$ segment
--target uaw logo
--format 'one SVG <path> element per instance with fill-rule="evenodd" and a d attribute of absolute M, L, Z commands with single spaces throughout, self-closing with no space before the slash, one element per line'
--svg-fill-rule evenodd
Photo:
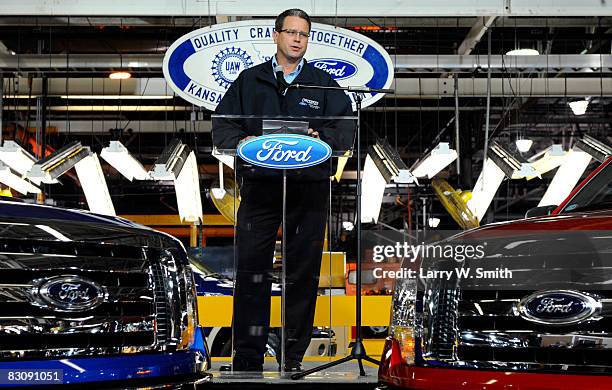
<path fill-rule="evenodd" d="M 352 76 L 357 73 L 357 66 L 348 61 L 344 60 L 336 59 L 319 59 L 315 60 L 309 62 L 313 64 L 313 66 L 326 72 L 332 76 L 336 80 L 340 80 L 348 78 Z"/>
<path fill-rule="evenodd" d="M 276 52 L 276 46 L 273 41 L 274 27 L 274 20 L 246 20 L 214 25 L 195 30 L 181 37 L 172 44 L 164 56 L 163 71 L 166 82 L 178 96 L 193 104 L 214 110 L 230 86 L 244 70 L 263 63 L 269 61 Z M 353 31 L 329 25 L 313 23 L 311 28 L 307 51 L 304 57 L 309 66 L 313 66 L 326 72 L 342 86 L 364 86 L 372 88 L 389 88 L 393 80 L 394 68 L 391 58 L 384 48 L 370 38 Z M 382 98 L 384 94 L 366 94 L 362 103 L 362 107 L 367 107 Z"/>
<path fill-rule="evenodd" d="M 106 294 L 104 289 L 94 281 L 75 275 L 63 275 L 48 279 L 44 279 L 33 283 L 33 288 L 32 295 L 36 304 L 42 306 L 52 308 L 59 311 L 82 311 L 89 310 L 94 308 L 104 301 Z"/>
<path fill-rule="evenodd" d="M 594 319 L 601 310 L 601 303 L 593 297 L 576 291 L 566 290 L 551 290 L 545 291 L 537 292 L 526 297 L 521 300 L 518 305 L 518 312 L 524 318 L 530 321 L 542 324 L 553 325 L 566 325 L 579 323 L 589 319 Z"/>
<path fill-rule="evenodd" d="M 233 47 L 223 49 L 216 55 L 211 68 L 213 77 L 218 84 L 226 90 L 238 76 L 241 71 L 250 67 L 253 65 L 252 58 L 243 49 L 231 46 Z"/>
<path fill-rule="evenodd" d="M 243 160 L 254 165 L 268 168 L 279 169 L 293 169 L 310 167 L 321 163 L 330 158 L 332 151 L 329 145 L 322 141 L 312 137 L 301 135 L 277 135 L 276 134 L 256 137 L 242 143 L 238 146 L 237 153 Z"/>

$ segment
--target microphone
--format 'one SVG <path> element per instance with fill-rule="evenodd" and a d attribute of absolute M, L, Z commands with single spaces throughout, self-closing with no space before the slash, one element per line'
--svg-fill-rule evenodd
<path fill-rule="evenodd" d="M 284 94 L 288 88 L 288 84 L 286 81 L 284 77 L 284 71 L 282 66 L 281 65 L 277 65 L 274 69 L 274 70 L 276 77 L 277 85 L 277 89 L 279 94 L 284 95 Z"/>

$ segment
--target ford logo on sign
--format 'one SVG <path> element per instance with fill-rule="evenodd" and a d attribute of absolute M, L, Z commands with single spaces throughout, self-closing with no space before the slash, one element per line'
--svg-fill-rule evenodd
<path fill-rule="evenodd" d="M 83 311 L 92 309 L 104 301 L 106 295 L 105 290 L 94 281 L 74 275 L 62 275 L 33 283 L 33 296 L 36 304 L 46 307 L 50 307 L 59 311 Z"/>
<path fill-rule="evenodd" d="M 328 73 L 336 80 L 341 80 L 353 76 L 357 71 L 357 66 L 348 61 L 337 59 L 319 59 L 317 60 L 310 61 L 313 65 L 315 67 L 324 71 Z"/>
<path fill-rule="evenodd" d="M 164 56 L 163 65 L 164 77 L 170 87 L 182 98 L 191 103 L 214 111 L 230 86 L 244 70 L 263 63 L 269 62 L 277 50 L 273 40 L 274 28 L 274 20 L 245 20 L 236 22 L 217 24 L 192 31 L 177 39 L 169 48 Z M 341 86 L 365 86 L 371 88 L 390 88 L 394 75 L 394 66 L 390 56 L 382 46 L 368 37 L 351 30 L 329 25 L 312 23 L 305 60 L 311 65 L 330 74 Z M 383 97 L 381 93 L 366 93 L 361 107 L 368 107 Z"/>
<path fill-rule="evenodd" d="M 526 297 L 521 300 L 518 305 L 519 314 L 524 318 L 530 321 L 542 324 L 553 325 L 562 325 L 575 324 L 595 317 L 601 310 L 601 303 L 594 298 L 588 295 L 579 292 L 567 290 L 551 290 L 545 291 L 537 292 Z"/>
<path fill-rule="evenodd" d="M 332 151 L 329 145 L 322 141 L 312 137 L 300 135 L 266 135 L 253 138 L 239 145 L 236 153 L 245 161 L 254 165 L 268 168 L 281 169 L 293 169 L 310 167 L 321 163 L 327 160 L 331 155 Z"/>

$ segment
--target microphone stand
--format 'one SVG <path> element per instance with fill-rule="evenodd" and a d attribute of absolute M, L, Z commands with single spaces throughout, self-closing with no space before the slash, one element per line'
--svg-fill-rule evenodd
<path fill-rule="evenodd" d="M 295 380 L 300 379 L 306 376 L 353 360 L 357 360 L 361 377 L 366 375 L 363 365 L 364 360 L 377 365 L 381 363 L 377 360 L 367 355 L 361 334 L 361 326 L 362 322 L 361 317 L 362 308 L 361 304 L 362 282 L 361 273 L 362 275 L 361 260 L 362 249 L 361 232 L 361 199 L 362 195 L 361 182 L 361 107 L 364 93 L 394 93 L 394 89 L 377 89 L 365 87 L 357 87 L 323 86 L 295 84 L 291 84 L 286 88 L 305 89 L 336 90 L 351 92 L 355 93 L 355 98 L 357 113 L 356 142 L 357 164 L 357 208 L 356 212 L 357 244 L 357 248 L 356 271 L 357 275 L 356 292 L 356 335 L 355 340 L 352 344 L 350 355 L 323 365 L 291 375 L 291 379 Z"/>

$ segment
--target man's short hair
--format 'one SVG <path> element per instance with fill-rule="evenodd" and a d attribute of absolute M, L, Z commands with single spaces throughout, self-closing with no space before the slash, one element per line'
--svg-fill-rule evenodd
<path fill-rule="evenodd" d="M 309 32 L 311 28 L 311 23 L 309 15 L 304 11 L 300 9 L 295 8 L 293 9 L 289 9 L 284 11 L 277 16 L 275 23 L 275 31 L 280 32 L 283 28 L 285 18 L 289 16 L 293 16 L 301 18 L 307 21 Z"/>

